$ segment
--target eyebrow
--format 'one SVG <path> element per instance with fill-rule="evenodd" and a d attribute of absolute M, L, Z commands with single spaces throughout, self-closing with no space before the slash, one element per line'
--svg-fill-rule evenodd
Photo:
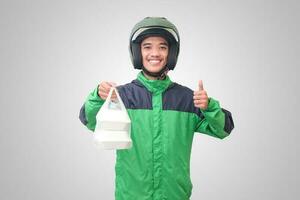
<path fill-rule="evenodd" d="M 142 46 L 151 45 L 153 43 L 143 43 Z M 158 45 L 164 45 L 168 46 L 169 45 L 165 42 L 163 42 Z"/>

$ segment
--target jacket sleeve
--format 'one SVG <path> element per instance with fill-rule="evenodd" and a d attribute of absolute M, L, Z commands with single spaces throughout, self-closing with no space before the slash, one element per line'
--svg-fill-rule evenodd
<path fill-rule="evenodd" d="M 202 116 L 199 117 L 199 120 L 196 127 L 196 132 L 204 133 L 205 134 L 222 139 L 228 136 L 231 132 L 234 127 L 234 123 L 230 112 L 220 107 L 219 102 L 213 98 L 209 98 L 209 101 L 208 108 L 204 111 L 201 110 Z"/>
<path fill-rule="evenodd" d="M 96 124 L 96 116 L 99 110 L 104 103 L 105 100 L 101 99 L 98 95 L 98 87 L 92 91 L 88 96 L 84 104 L 83 105 L 80 110 L 79 117 L 80 121 L 89 129 L 93 131 L 95 130 Z"/>

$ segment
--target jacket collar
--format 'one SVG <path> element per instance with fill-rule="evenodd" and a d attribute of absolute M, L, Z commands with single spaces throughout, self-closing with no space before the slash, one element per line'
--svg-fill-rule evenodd
<path fill-rule="evenodd" d="M 136 82 L 139 86 L 140 84 L 147 88 L 150 92 L 155 93 L 161 93 L 165 91 L 168 87 L 172 85 L 173 82 L 170 80 L 169 76 L 165 76 L 167 77 L 163 80 L 150 80 L 145 77 L 142 72 L 140 72 L 137 77 L 137 81 L 134 81 L 135 84 Z"/>

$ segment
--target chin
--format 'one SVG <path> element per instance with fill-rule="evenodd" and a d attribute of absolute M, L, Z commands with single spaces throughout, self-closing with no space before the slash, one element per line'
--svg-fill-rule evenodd
<path fill-rule="evenodd" d="M 151 66 L 149 67 L 150 66 L 146 67 L 147 70 L 154 73 L 159 72 L 165 67 L 161 66 Z"/>

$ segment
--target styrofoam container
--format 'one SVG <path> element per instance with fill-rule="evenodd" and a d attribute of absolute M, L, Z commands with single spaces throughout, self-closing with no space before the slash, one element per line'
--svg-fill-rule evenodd
<path fill-rule="evenodd" d="M 126 149 L 131 148 L 132 144 L 131 138 L 129 137 L 128 132 L 124 131 L 108 131 L 100 130 L 96 132 L 95 133 L 94 138 L 96 146 L 99 148 L 104 149 Z"/>
<path fill-rule="evenodd" d="M 97 122 L 94 134 L 94 140 L 97 146 L 103 149 L 129 149 L 132 145 L 132 141 L 130 137 L 131 131 L 131 122 L 126 109 L 116 89 L 112 87 L 106 100 L 99 111 L 96 117 Z M 115 90 L 117 96 L 117 100 L 113 102 L 111 99 L 112 92 Z"/>
<path fill-rule="evenodd" d="M 117 104 L 121 102 L 116 103 L 110 102 L 108 104 L 104 104 L 99 112 L 97 116 L 97 124 L 99 124 L 99 128 L 103 130 L 108 130 L 123 131 L 127 131 L 129 128 L 131 124 L 131 122 L 126 110 L 125 108 L 125 113 L 123 109 L 116 109 L 114 104 L 119 105 Z"/>

